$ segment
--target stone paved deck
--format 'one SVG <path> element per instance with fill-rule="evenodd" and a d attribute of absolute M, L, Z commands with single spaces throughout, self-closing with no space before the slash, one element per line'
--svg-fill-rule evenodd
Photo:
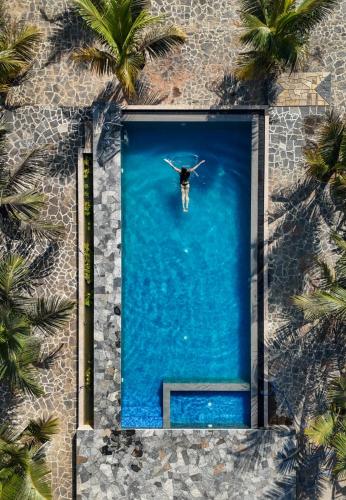
<path fill-rule="evenodd" d="M 48 140 L 58 144 L 59 152 L 46 182 L 46 190 L 51 196 L 50 212 L 65 222 L 69 234 L 58 250 L 56 271 L 49 277 L 47 288 L 73 298 L 76 293 L 76 153 L 81 140 L 80 122 L 107 82 L 75 67 L 68 60 L 68 49 L 78 46 L 90 36 L 81 29 L 81 23 L 70 11 L 70 2 L 66 0 L 5 0 L 13 13 L 40 26 L 46 36 L 39 59 L 26 82 L 14 90 L 12 97 L 14 104 L 25 106 L 11 111 L 13 155 L 20 149 Z M 236 483 L 238 498 L 263 498 L 265 486 L 261 479 L 271 477 L 273 488 L 277 478 L 273 461 L 288 436 L 271 434 L 271 443 L 263 448 L 263 463 L 258 466 L 258 472 L 243 471 L 239 466 L 242 435 L 229 432 L 221 438 L 212 433 L 201 439 L 201 433 L 188 433 L 174 439 L 168 434 L 154 436 L 140 432 L 137 439 L 127 435 L 116 435 L 109 429 L 99 428 L 93 435 L 89 432 L 79 435 L 80 455 L 80 491 L 83 498 L 131 498 L 136 499 L 231 498 L 235 494 L 231 489 Z M 306 253 L 329 248 L 325 228 L 317 220 L 310 226 L 296 199 L 283 191 L 296 185 L 303 173 L 300 161 L 305 140 L 312 140 L 318 119 L 326 111 L 324 107 L 305 106 L 311 102 L 296 102 L 294 107 L 287 106 L 291 102 L 278 100 L 277 104 L 286 104 L 271 110 L 270 140 L 269 209 L 271 214 L 286 211 L 287 216 L 281 225 L 279 213 L 271 226 L 270 286 L 268 330 L 273 337 L 281 329 L 287 316 L 294 317 L 289 298 L 291 294 L 304 288 L 302 272 L 310 268 Z M 238 50 L 239 22 L 236 5 L 226 0 L 211 3 L 203 0 L 157 0 L 152 2 L 154 10 L 166 13 L 185 26 L 189 36 L 188 44 L 180 51 L 161 62 L 150 64 L 145 74 L 166 97 L 165 103 L 219 106 L 252 102 L 261 103 L 261 93 L 234 84 L 230 74 L 233 62 Z M 77 384 L 76 369 L 76 324 L 73 318 L 70 328 L 60 336 L 49 340 L 50 348 L 64 343 L 64 350 L 54 368 L 41 376 L 48 395 L 35 401 L 23 400 L 13 412 L 17 419 L 42 412 L 58 415 L 61 422 L 60 434 L 53 441 L 49 453 L 53 476 L 54 499 L 72 499 L 73 491 L 72 470 L 74 438 L 77 424 L 76 413 Z M 346 0 L 341 0 L 334 12 L 316 31 L 311 42 L 311 56 L 306 70 L 319 75 L 330 74 L 330 95 L 326 99 L 325 89 L 319 89 L 319 97 L 341 110 L 346 110 L 346 26 L 342 21 L 346 16 Z M 272 375 L 277 379 L 280 406 L 283 413 L 295 413 L 304 420 L 313 401 L 311 397 L 319 368 L 325 370 L 326 346 L 301 341 L 293 350 L 305 354 L 287 365 L 274 362 Z M 115 341 L 115 336 L 105 333 L 110 350 Z M 311 488 L 305 498 L 316 498 Z M 343 355 L 340 346 L 328 346 Z M 257 494 L 252 488 L 252 482 L 259 485 Z M 108 366 L 107 375 L 112 377 L 112 367 Z M 292 343 L 286 346 L 292 355 Z M 313 104 L 326 104 L 319 100 Z"/>

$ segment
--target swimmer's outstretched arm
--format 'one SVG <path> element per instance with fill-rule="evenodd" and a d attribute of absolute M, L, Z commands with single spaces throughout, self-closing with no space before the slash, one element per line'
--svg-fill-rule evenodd
<path fill-rule="evenodd" d="M 179 173 L 181 172 L 181 170 L 174 166 L 174 164 L 168 159 L 164 159 L 164 161 L 170 165 L 173 169 Z"/>
<path fill-rule="evenodd" d="M 190 172 L 192 172 L 196 170 L 201 164 L 205 163 L 205 160 L 200 161 L 197 165 L 196 165 L 193 167 L 187 170 Z"/>

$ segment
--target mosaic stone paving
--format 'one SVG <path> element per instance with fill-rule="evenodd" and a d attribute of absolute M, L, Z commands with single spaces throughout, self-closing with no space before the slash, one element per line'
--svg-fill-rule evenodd
<path fill-rule="evenodd" d="M 292 431 L 284 429 L 280 431 L 218 431 L 216 435 L 209 431 L 193 431 L 181 430 L 178 434 L 171 431 L 128 431 L 124 433 L 117 431 L 97 431 L 94 435 L 87 431 L 83 437 L 83 443 L 79 446 L 77 460 L 79 464 L 78 489 L 81 498 L 97 498 L 100 493 L 106 499 L 147 500 L 170 500 L 213 499 L 228 500 L 232 499 L 277 498 L 285 491 L 286 500 L 295 499 L 294 481 L 287 481 L 286 488 L 282 488 L 280 481 L 282 477 L 277 471 L 274 457 L 284 446 L 289 450 L 293 451 L 295 444 Z"/>
<path fill-rule="evenodd" d="M 7 113 L 7 120 L 10 131 L 9 136 L 9 154 L 12 159 L 16 159 L 35 146 L 47 144 L 53 144 L 55 149 L 51 159 L 47 163 L 47 173 L 51 173 L 45 180 L 44 191 L 50 199 L 47 217 L 64 224 L 66 232 L 64 239 L 55 245 L 35 249 L 35 254 L 46 255 L 53 264 L 52 272 L 45 280 L 45 284 L 37 293 L 48 294 L 57 294 L 76 300 L 76 279 L 77 275 L 76 262 L 76 178 L 75 174 L 76 156 L 80 134 L 78 129 L 82 116 L 79 110 L 57 108 L 55 109 L 32 107 L 24 107 Z M 76 319 L 74 314 L 71 320 L 69 328 L 45 339 L 44 346 L 45 352 L 52 352 L 61 346 L 61 350 L 52 368 L 48 370 L 41 370 L 40 380 L 47 394 L 39 398 L 24 398 L 13 401 L 13 406 L 8 414 L 11 419 L 19 424 L 26 423 L 28 418 L 41 415 L 54 415 L 59 417 L 59 435 L 53 439 L 48 455 L 52 470 L 55 498 L 60 499 L 71 498 L 73 452 L 72 442 L 76 426 L 76 343 Z"/>
<path fill-rule="evenodd" d="M 68 56 L 69 50 L 91 39 L 71 10 L 69 0 L 5 0 L 13 13 L 40 26 L 44 34 L 40 57 L 25 81 L 14 90 L 11 97 L 14 105 L 23 107 L 13 110 L 9 116 L 13 125 L 11 154 L 40 142 L 55 142 L 59 149 L 48 171 L 45 189 L 50 196 L 49 213 L 65 222 L 68 234 L 56 251 L 56 265 L 44 288 L 71 297 L 76 295 L 76 156 L 81 136 L 81 122 L 107 82 L 71 65 Z M 263 463 L 256 465 L 258 472 L 243 471 L 239 466 L 242 446 L 247 437 L 228 432 L 223 436 L 188 432 L 173 440 L 169 432 L 154 436 L 144 433 L 118 435 L 107 428 L 93 433 L 89 431 L 78 434 L 79 491 L 82 498 L 180 499 L 189 498 L 236 498 L 252 499 L 265 498 L 268 493 L 263 478 L 275 489 L 279 480 L 274 462 L 287 440 L 292 445 L 292 436 L 273 433 L 262 457 Z M 287 316 L 292 320 L 295 316 L 288 297 L 305 286 L 302 272 L 310 267 L 305 253 L 329 248 L 326 227 L 318 219 L 311 227 L 298 206 L 304 202 L 305 192 L 300 189 L 297 200 L 289 193 L 302 177 L 301 154 L 305 141 L 313 139 L 313 133 L 325 109 L 307 104 L 331 104 L 341 110 L 346 110 L 346 25 L 340 21 L 346 17 L 346 0 L 340 0 L 334 12 L 315 32 L 311 41 L 311 56 L 304 70 L 326 78 L 317 86 L 318 102 L 309 102 L 309 91 L 296 102 L 278 100 L 271 111 L 270 140 L 269 202 L 271 239 L 269 317 L 270 336 L 284 335 Z M 156 89 L 167 96 L 163 103 L 209 105 L 213 107 L 264 102 L 260 89 L 235 82 L 231 75 L 233 61 L 238 51 L 239 20 L 235 3 L 224 0 L 213 2 L 185 0 L 157 0 L 152 2 L 153 10 L 165 13 L 186 28 L 189 38 L 184 48 L 163 61 L 150 64 L 145 73 Z M 73 498 L 72 464 L 73 444 L 76 428 L 76 331 L 74 318 L 69 329 L 59 337 L 48 339 L 47 348 L 64 344 L 61 356 L 51 370 L 41 374 L 48 395 L 35 401 L 24 400 L 11 410 L 16 420 L 41 412 L 57 414 L 61 422 L 60 432 L 49 449 L 55 500 Z M 307 417 L 312 391 L 315 387 L 316 374 L 323 369 L 322 384 L 326 373 L 327 345 L 287 336 L 283 350 L 295 358 L 287 365 L 273 361 L 271 373 L 275 381 L 279 410 L 304 422 Z M 108 426 L 117 397 L 116 386 L 100 402 L 100 427 Z M 114 344 L 120 348 L 115 337 L 115 327 L 111 322 L 99 341 L 110 351 Z M 107 368 L 96 375 L 99 384 L 111 385 L 114 371 L 111 358 L 107 359 Z M 328 345 L 332 355 L 342 356 L 344 346 Z M 303 498 L 316 498 L 312 485 L 308 484 Z M 111 250 L 104 268 L 113 270 Z M 276 490 L 271 498 L 284 498 L 282 490 Z M 117 248 L 119 241 L 108 241 L 109 249 Z M 292 484 L 288 482 L 288 493 L 293 499 Z M 272 355 L 274 360 L 280 360 L 274 348 Z M 115 490 L 125 484 L 128 490 Z M 283 212 L 287 213 L 285 220 L 279 215 Z"/>

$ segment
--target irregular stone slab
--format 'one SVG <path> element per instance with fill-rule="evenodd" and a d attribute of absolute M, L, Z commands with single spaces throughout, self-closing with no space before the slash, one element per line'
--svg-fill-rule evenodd
<path fill-rule="evenodd" d="M 292 453 L 295 448 L 295 433 L 287 427 L 270 430 L 166 430 L 112 431 L 110 437 L 105 437 L 103 431 L 77 431 L 77 453 L 90 459 L 77 463 L 77 498 L 84 499 L 104 498 L 102 491 L 111 494 L 106 498 L 143 500 L 203 499 L 224 500 L 239 499 L 285 498 L 287 500 L 295 500 L 295 472 L 281 472 L 279 467 L 281 454 Z M 143 453 L 139 458 L 133 452 L 140 447 Z"/>

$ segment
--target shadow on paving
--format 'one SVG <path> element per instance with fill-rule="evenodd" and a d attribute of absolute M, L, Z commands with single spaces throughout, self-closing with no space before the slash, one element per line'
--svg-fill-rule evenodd
<path fill-rule="evenodd" d="M 344 219 L 342 212 L 338 210 L 337 202 L 330 194 L 329 189 L 312 180 L 302 180 L 291 188 L 273 196 L 273 200 L 281 204 L 270 216 L 270 223 L 275 224 L 270 243 L 270 273 L 285 274 L 284 287 L 278 294 L 272 291 L 270 304 L 280 312 L 282 324 L 267 347 L 270 360 L 270 399 L 275 401 L 274 405 L 279 416 L 274 417 L 272 423 L 286 422 L 285 415 L 293 422 L 297 432 L 298 453 L 290 458 L 283 449 L 282 464 L 288 460 L 297 471 L 298 498 L 319 498 L 326 484 L 325 480 L 329 475 L 327 466 L 329 458 L 322 449 L 311 446 L 304 437 L 304 430 L 310 417 L 327 410 L 326 389 L 329 380 L 341 369 L 346 355 L 345 339 L 331 332 L 323 322 L 313 326 L 305 322 L 303 316 L 292 304 L 292 295 L 303 293 L 306 288 L 307 277 L 316 265 L 316 260 L 327 250 L 320 245 L 321 240 L 328 241 L 330 229 L 342 230 Z M 269 274 L 269 287 L 273 284 Z"/>
<path fill-rule="evenodd" d="M 66 9 L 65 11 L 54 16 L 50 16 L 44 9 L 40 9 L 41 17 L 47 22 L 54 26 L 51 34 L 49 37 L 49 41 L 51 45 L 51 51 L 45 64 L 45 66 L 60 62 L 63 56 L 69 54 L 74 50 L 86 45 L 92 44 L 95 42 L 96 38 L 92 30 L 88 27 L 77 13 L 72 9 Z"/>
<path fill-rule="evenodd" d="M 331 229 L 341 231 L 345 222 L 343 212 L 327 186 L 322 185 L 313 180 L 301 180 L 288 190 L 284 190 L 272 196 L 273 201 L 281 204 L 270 215 L 270 224 L 273 226 L 269 249 L 270 269 L 269 282 L 270 292 L 270 304 L 277 316 L 281 315 L 281 325 L 267 345 L 270 362 L 269 373 L 270 400 L 274 400 L 277 415 L 271 415 L 270 425 L 288 420 L 285 416 L 292 421 L 297 433 L 297 451 L 292 454 L 290 450 L 283 449 L 278 461 L 281 472 L 297 470 L 297 499 L 316 499 L 322 496 L 330 476 L 330 456 L 321 448 L 309 444 L 304 435 L 304 430 L 310 418 L 327 410 L 327 397 L 326 390 L 330 379 L 341 371 L 346 355 L 346 335 L 334 332 L 327 322 L 321 321 L 312 325 L 306 322 L 301 313 L 292 305 L 292 295 L 303 293 L 306 289 L 308 276 L 316 265 L 316 259 L 326 253 L 326 248 L 322 248 L 320 241 L 328 241 Z M 269 498 L 286 498 L 278 494 L 287 485 L 278 483 Z M 277 293 L 280 283 L 275 283 L 275 290 L 271 277 L 278 275 L 283 277 L 284 288 Z M 334 247 L 330 242 L 330 251 Z"/>

